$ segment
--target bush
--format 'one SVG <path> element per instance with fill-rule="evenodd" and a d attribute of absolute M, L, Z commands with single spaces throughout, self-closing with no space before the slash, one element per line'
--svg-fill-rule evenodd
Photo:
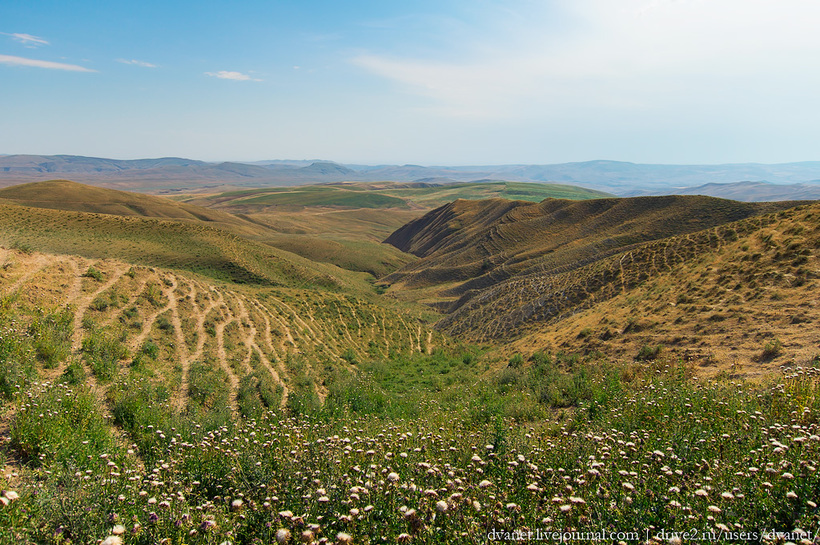
<path fill-rule="evenodd" d="M 101 272 L 97 269 L 92 266 L 81 276 L 91 278 L 99 282 L 103 280 L 103 276 Z"/>
<path fill-rule="evenodd" d="M 763 347 L 760 357 L 763 360 L 769 360 L 774 358 L 778 356 L 782 353 L 782 342 L 776 338 L 766 342 Z"/>
<path fill-rule="evenodd" d="M 656 360 L 659 356 L 663 349 L 663 345 L 658 345 L 653 347 L 648 345 L 643 345 L 634 359 L 637 361 L 647 362 Z"/>
<path fill-rule="evenodd" d="M 80 362 L 76 360 L 72 360 L 66 368 L 61 376 L 60 382 L 71 385 L 81 384 L 85 382 L 86 376 L 85 371 Z"/>
<path fill-rule="evenodd" d="M 26 242 L 16 241 L 11 245 L 11 249 L 15 250 L 27 255 L 31 255 L 34 251 L 32 246 Z"/>
<path fill-rule="evenodd" d="M 342 353 L 340 357 L 351 365 L 356 365 L 359 363 L 357 354 L 352 348 L 348 348 Z"/>
<path fill-rule="evenodd" d="M 515 353 L 510 359 L 508 363 L 509 367 L 514 368 L 518 368 L 524 363 L 524 359 L 522 355 L 518 353 Z"/>
<path fill-rule="evenodd" d="M 140 350 L 140 353 L 152 359 L 157 359 L 160 350 L 158 345 L 151 339 L 147 339 L 143 344 Z"/>

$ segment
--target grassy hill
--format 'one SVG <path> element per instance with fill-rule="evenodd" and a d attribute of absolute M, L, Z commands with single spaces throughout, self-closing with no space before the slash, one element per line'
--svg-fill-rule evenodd
<path fill-rule="evenodd" d="M 279 234 L 265 235 L 265 240 L 275 246 L 298 254 L 311 260 L 332 263 L 344 268 L 368 272 L 379 278 L 413 261 L 413 257 L 381 242 L 391 233 L 428 210 L 458 198 L 484 199 L 496 197 L 517 198 L 535 202 L 551 197 L 582 199 L 600 197 L 606 194 L 566 185 L 485 181 L 478 183 L 459 183 L 440 185 L 423 183 L 347 182 L 286 188 L 282 187 L 227 192 L 214 195 L 182 198 L 182 202 L 227 212 L 268 227 Z"/>
<path fill-rule="evenodd" d="M 265 207 L 299 207 L 398 208 L 431 209 L 460 198 L 467 199 L 506 198 L 538 202 L 546 198 L 587 199 L 609 196 L 605 193 L 575 186 L 547 183 L 532 183 L 486 180 L 476 182 L 440 184 L 379 182 L 344 182 L 286 188 L 269 188 L 229 192 L 210 196 L 189 198 L 186 202 L 233 211 L 253 212 Z"/>
<path fill-rule="evenodd" d="M 418 256 L 391 249 L 405 263 L 384 295 L 363 274 L 310 260 L 210 222 L 188 217 L 164 218 L 0 204 L 0 543 L 205 543 L 454 543 L 487 541 L 488 532 L 540 528 L 623 531 L 625 541 L 646 541 L 646 528 L 726 533 L 736 522 L 765 542 L 778 542 L 766 532 L 815 527 L 820 486 L 820 370 L 817 292 L 820 205 L 748 204 L 696 197 L 634 199 L 453 202 L 398 230 L 391 241 Z M 346 209 L 321 206 L 237 218 L 318 253 L 331 252 L 333 239 L 312 236 L 325 228 L 347 244 L 327 259 L 375 260 L 373 236 L 423 207 Z M 414 304 L 422 298 L 450 311 L 443 317 Z"/>
<path fill-rule="evenodd" d="M 810 359 L 818 353 L 819 338 L 810 325 L 820 318 L 813 306 L 804 304 L 820 271 L 813 250 L 819 243 L 815 219 L 819 204 L 796 207 L 787 203 L 748 204 L 703 197 L 659 197 L 577 202 L 547 201 L 538 205 L 507 201 L 457 202 L 437 210 L 397 231 L 387 240 L 423 258 L 384 278 L 394 296 L 424 301 L 449 313 L 436 326 L 450 335 L 479 342 L 506 342 L 510 351 L 562 350 L 568 352 L 600 352 L 625 358 L 654 356 L 651 350 L 664 350 L 706 363 L 704 371 L 724 371 L 727 360 L 748 375 L 766 374 L 787 358 Z M 767 343 L 779 346 L 773 357 L 761 356 Z"/>
<path fill-rule="evenodd" d="M 439 208 L 394 232 L 385 241 L 422 259 L 384 279 L 398 289 L 430 287 L 442 282 L 458 284 L 441 291 L 443 296 L 453 297 L 535 269 L 548 271 L 572 269 L 650 241 L 701 230 L 769 211 L 787 208 L 794 203 L 743 203 L 707 197 L 668 196 L 578 201 L 551 199 L 535 204 L 497 199 L 478 201 L 457 201 Z"/>
<path fill-rule="evenodd" d="M 264 236 L 265 228 L 227 213 L 160 197 L 92 186 L 65 180 L 50 180 L 46 181 L 22 184 L 0 189 L 0 203 L 9 204 L 16 204 L 29 207 L 134 217 L 153 218 L 202 223 L 249 237 Z"/>
<path fill-rule="evenodd" d="M 0 245 L 81 256 L 87 258 L 114 258 L 142 265 L 182 269 L 207 275 L 213 278 L 241 283 L 256 283 L 266 285 L 313 285 L 333 288 L 364 283 L 361 277 L 335 267 L 309 261 L 301 257 L 202 223 L 33 208 L 15 205 L 0 205 Z"/>
<path fill-rule="evenodd" d="M 207 227 L 280 249 L 297 253 L 313 261 L 334 264 L 351 271 L 368 272 L 377 278 L 410 262 L 414 258 L 389 246 L 376 243 L 367 239 L 361 240 L 304 238 L 306 231 L 299 226 L 305 224 L 305 218 L 294 218 L 293 224 L 282 225 L 278 217 L 269 224 L 270 218 L 259 219 L 159 197 L 96 187 L 64 180 L 53 180 L 17 185 L 0 190 L 0 204 L 12 204 L 35 208 L 97 214 L 96 231 L 109 237 L 127 238 L 132 234 L 152 239 L 145 253 L 154 254 L 157 259 L 152 264 L 175 266 L 183 262 L 197 261 L 189 255 L 197 244 L 176 239 L 194 236 L 194 232 L 203 232 L 200 227 Z M 39 237 L 46 241 L 43 248 L 58 251 L 74 251 L 80 244 L 72 233 L 78 226 L 74 220 L 65 220 L 75 225 L 61 231 L 59 226 L 63 220 L 57 219 L 51 235 L 39 232 L 37 227 L 27 230 L 25 237 Z M 102 218 L 103 214 L 130 218 L 157 219 L 187 223 L 195 227 L 173 226 L 169 224 L 131 222 L 118 226 L 121 221 L 114 218 Z M 118 253 L 106 245 L 96 255 L 111 255 L 128 259 L 128 253 Z M 365 214 L 360 214 L 361 218 L 351 218 L 346 227 L 368 221 Z M 156 247 L 157 240 L 170 235 L 168 247 Z M 54 239 L 53 232 L 68 232 L 66 239 Z M 154 237 L 148 231 L 157 225 L 162 225 Z M 212 230 L 208 236 L 223 236 Z M 220 269 L 207 263 L 204 268 Z M 262 251 L 258 245 L 250 253 Z M 113 226 L 109 229 L 104 226 L 105 221 Z M 223 242 L 222 247 L 229 247 L 229 243 Z M 299 198 L 300 192 L 290 198 Z"/>

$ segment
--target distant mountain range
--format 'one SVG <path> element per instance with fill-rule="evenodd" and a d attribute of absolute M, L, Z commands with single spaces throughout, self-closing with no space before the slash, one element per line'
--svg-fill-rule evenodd
<path fill-rule="evenodd" d="M 442 183 L 472 181 L 483 179 L 571 184 L 625 196 L 672 194 L 699 194 L 748 201 L 810 199 L 820 199 L 820 162 L 803 162 L 776 164 L 672 165 L 639 164 L 613 161 L 595 161 L 542 165 L 458 166 L 383 165 L 347 165 L 326 161 L 295 161 L 275 160 L 250 163 L 226 162 L 216 163 L 180 158 L 121 160 L 65 155 L 46 156 L 34 155 L 0 155 L 0 186 L 62 178 L 104 187 L 161 193 L 223 190 L 237 188 L 296 185 L 345 181 L 382 181 Z"/>

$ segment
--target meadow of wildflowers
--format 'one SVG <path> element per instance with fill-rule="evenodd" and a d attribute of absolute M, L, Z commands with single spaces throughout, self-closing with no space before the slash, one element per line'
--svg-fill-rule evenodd
<path fill-rule="evenodd" d="M 684 363 L 662 354 L 652 360 L 620 362 L 599 354 L 584 357 L 543 352 L 511 358 L 503 368 L 479 347 L 445 345 L 422 351 L 420 329 L 412 350 L 399 351 L 398 335 L 384 352 L 372 341 L 372 354 L 350 354 L 344 366 L 298 358 L 275 362 L 254 344 L 249 320 L 256 308 L 249 297 L 234 338 L 223 334 L 229 327 L 203 310 L 201 343 L 169 332 L 180 331 L 174 320 L 130 327 L 140 315 L 162 317 L 162 307 L 147 301 L 96 311 L 96 321 L 73 319 L 67 309 L 51 310 L 6 296 L 0 303 L 0 544 L 147 544 L 392 543 L 484 543 L 532 536 L 594 534 L 610 541 L 675 543 L 685 536 L 727 541 L 782 542 L 770 532 L 785 532 L 794 543 L 820 543 L 820 381 L 817 359 L 784 367 L 779 375 L 755 384 L 730 377 L 698 378 Z M 287 391 L 263 371 L 272 363 L 293 372 Z M 197 355 L 184 373 L 174 357 L 185 344 Z M 351 339 L 373 329 L 364 326 L 342 331 Z M 121 348 L 142 331 L 138 351 Z M 308 363 L 317 374 L 294 372 Z M 320 400 L 315 380 L 323 381 Z"/>
<path fill-rule="evenodd" d="M 732 532 L 806 531 L 811 543 L 818 528 L 820 442 L 818 372 L 814 367 L 790 369 L 781 381 L 755 386 L 726 380 L 701 383 L 674 367 L 647 369 L 626 381 L 616 366 L 591 365 L 584 370 L 591 394 L 567 408 L 548 408 L 543 415 L 533 419 L 511 418 L 504 407 L 522 392 L 503 392 L 499 383 L 463 389 L 460 401 L 443 391 L 407 392 L 382 404 L 352 402 L 359 388 L 366 399 L 380 386 L 365 380 L 346 383 L 344 394 L 332 392 L 323 407 L 302 413 L 285 408 L 235 420 L 228 414 L 177 415 L 147 381 L 127 384 L 128 396 L 114 396 L 114 412 L 106 418 L 85 384 L 28 383 L 12 396 L 15 410 L 7 453 L 21 463 L 20 476 L 7 478 L 0 514 L 0 536 L 4 542 L 65 543 L 485 543 L 492 532 L 573 531 L 639 532 L 641 540 L 675 531 Z M 474 403 L 489 396 L 497 397 L 494 412 L 476 412 Z"/>

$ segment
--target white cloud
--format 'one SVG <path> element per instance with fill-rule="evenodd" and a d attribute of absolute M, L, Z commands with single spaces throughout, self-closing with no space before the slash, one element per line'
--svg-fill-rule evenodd
<path fill-rule="evenodd" d="M 786 93 L 790 87 L 817 87 L 816 59 L 820 56 L 820 37 L 815 24 L 820 18 L 820 3 L 796 0 L 567 0 L 543 9 L 531 2 L 528 13 L 521 10 L 508 17 L 495 11 L 494 32 L 483 31 L 472 46 L 472 54 L 457 60 L 403 58 L 376 53 L 363 54 L 352 59 L 353 63 L 396 84 L 400 90 L 431 99 L 435 113 L 459 117 L 532 119 L 579 108 L 613 111 L 654 110 L 693 100 L 715 101 L 715 93 L 763 96 L 763 88 L 775 93 Z M 556 14 L 555 5 L 563 8 Z"/>
<path fill-rule="evenodd" d="M 96 72 L 96 70 L 91 69 L 77 65 L 56 62 L 5 55 L 0 55 L 0 64 L 3 64 L 15 66 L 24 66 L 51 69 L 81 72 Z"/>
<path fill-rule="evenodd" d="M 209 76 L 215 77 L 220 79 L 224 79 L 238 81 L 262 81 L 262 80 L 253 78 L 249 75 L 234 71 L 219 71 L 217 72 L 206 72 L 205 74 Z"/>
<path fill-rule="evenodd" d="M 23 44 L 25 46 L 31 48 L 38 47 L 44 45 L 51 45 L 48 41 L 42 38 L 28 34 L 24 33 L 2 33 L 11 37 L 16 41 Z"/>
<path fill-rule="evenodd" d="M 148 68 L 156 68 L 157 66 L 155 64 L 139 60 L 135 60 L 117 59 L 117 63 L 118 62 L 125 64 L 138 66 Z"/>

